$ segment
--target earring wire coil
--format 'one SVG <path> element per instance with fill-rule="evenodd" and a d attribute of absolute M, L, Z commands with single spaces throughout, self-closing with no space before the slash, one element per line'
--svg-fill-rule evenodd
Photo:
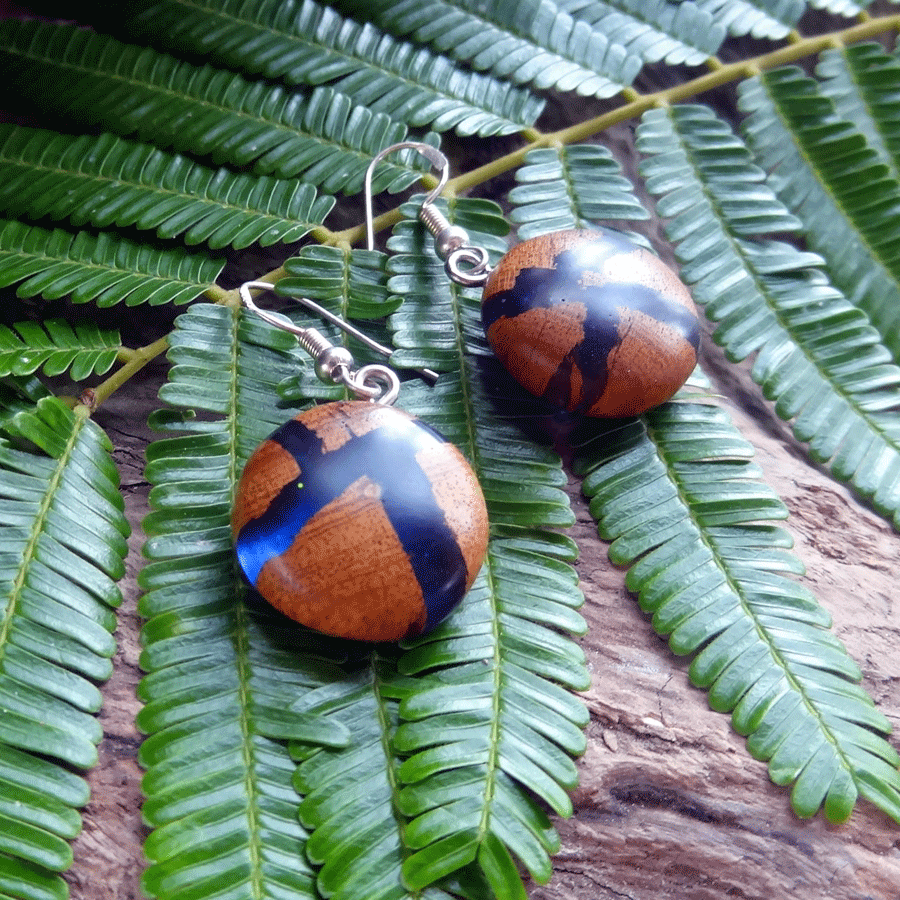
<path fill-rule="evenodd" d="M 317 375 L 322 381 L 343 384 L 358 397 L 386 405 L 393 405 L 399 393 L 400 382 L 396 373 L 388 367 L 378 364 L 369 364 L 355 371 L 353 355 L 345 348 L 335 346 L 316 329 L 297 326 L 284 317 L 260 308 L 255 302 L 250 292 L 254 289 L 273 290 L 275 285 L 261 281 L 249 281 L 240 286 L 239 295 L 244 305 L 269 324 L 295 335 L 301 346 L 315 361 Z M 342 319 L 307 298 L 297 297 L 296 301 L 356 338 L 375 351 L 387 357 L 393 352 L 369 337 Z"/>
<path fill-rule="evenodd" d="M 435 205 L 436 200 L 449 180 L 449 161 L 443 153 L 430 145 L 421 142 L 407 141 L 392 145 L 379 152 L 372 160 L 367 169 L 365 179 L 365 194 L 367 239 L 368 250 L 374 249 L 374 226 L 372 206 L 372 175 L 377 164 L 392 152 L 403 149 L 415 150 L 426 158 L 440 173 L 439 184 L 426 195 L 419 211 L 419 219 L 435 239 L 435 250 L 444 261 L 447 274 L 455 283 L 465 286 L 481 286 L 486 282 L 491 270 L 486 249 L 473 246 L 469 243 L 469 235 L 461 227 L 452 225 L 447 218 Z"/>

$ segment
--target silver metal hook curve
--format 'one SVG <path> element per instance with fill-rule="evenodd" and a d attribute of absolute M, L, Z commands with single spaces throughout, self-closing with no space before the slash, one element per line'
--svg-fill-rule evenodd
<path fill-rule="evenodd" d="M 261 309 L 255 302 L 250 294 L 251 289 L 272 290 L 275 285 L 261 281 L 250 281 L 240 285 L 238 292 L 243 304 L 267 323 L 297 336 L 302 348 L 312 356 L 316 364 L 316 372 L 321 380 L 345 385 L 359 397 L 387 405 L 393 404 L 399 394 L 400 382 L 396 372 L 386 366 L 374 364 L 355 370 L 352 354 L 346 348 L 336 347 L 316 329 L 297 326 L 284 317 Z M 372 339 L 342 319 L 308 298 L 296 297 L 295 300 L 361 341 L 367 346 L 389 358 L 392 351 Z"/>
<path fill-rule="evenodd" d="M 302 338 L 311 330 L 296 325 L 284 317 L 259 308 L 254 302 L 250 293 L 250 289 L 273 290 L 276 285 L 260 281 L 251 281 L 240 285 L 239 294 L 244 304 L 266 322 Z M 374 351 L 386 357 L 390 357 L 392 353 L 391 349 L 379 343 L 347 322 L 315 302 L 305 297 L 292 297 L 293 300 L 309 309 L 325 320 L 330 322 L 357 339 Z"/>
<path fill-rule="evenodd" d="M 364 189 L 367 241 L 367 249 L 374 250 L 374 225 L 372 187 L 372 177 L 377 164 L 389 154 L 398 150 L 409 149 L 414 150 L 427 159 L 441 173 L 437 186 L 430 191 L 424 200 L 425 205 L 433 203 L 443 190 L 449 179 L 449 162 L 447 158 L 440 150 L 424 142 L 404 141 L 392 145 L 384 149 L 374 156 L 366 171 Z"/>

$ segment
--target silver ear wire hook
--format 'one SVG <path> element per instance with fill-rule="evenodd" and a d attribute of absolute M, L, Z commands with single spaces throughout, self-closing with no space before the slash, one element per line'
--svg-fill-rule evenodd
<path fill-rule="evenodd" d="M 382 150 L 371 161 L 366 171 L 364 185 L 367 234 L 367 249 L 374 250 L 374 238 L 372 184 L 373 175 L 377 164 L 393 152 L 405 149 L 415 150 L 427 159 L 440 173 L 439 183 L 426 197 L 423 205 L 431 205 L 440 194 L 448 181 L 449 175 L 449 161 L 441 151 L 431 145 L 421 142 L 408 141 L 396 143 Z"/>
<path fill-rule="evenodd" d="M 243 304 L 267 323 L 297 336 L 301 346 L 315 360 L 316 374 L 322 381 L 343 384 L 359 397 L 387 405 L 393 404 L 399 394 L 400 382 L 394 370 L 386 366 L 374 364 L 355 369 L 353 355 L 345 348 L 334 345 L 315 328 L 301 328 L 284 317 L 258 307 L 250 293 L 252 289 L 273 290 L 275 285 L 261 281 L 250 281 L 241 285 L 238 292 Z M 308 298 L 298 297 L 296 301 L 337 326 L 380 354 L 389 357 L 392 351 L 369 337 L 342 319 Z"/>
<path fill-rule="evenodd" d="M 449 173 L 449 161 L 441 151 L 423 142 L 407 141 L 392 145 L 379 152 L 372 160 L 366 171 L 364 192 L 366 209 L 367 245 L 369 250 L 374 249 L 374 227 L 372 205 L 372 175 L 377 164 L 393 151 L 404 149 L 412 149 L 424 156 L 440 173 L 439 184 L 424 198 L 418 217 L 435 239 L 435 250 L 444 261 L 447 274 L 454 282 L 466 286 L 483 285 L 491 271 L 487 251 L 483 248 L 471 246 L 467 232 L 459 226 L 452 225 L 434 202 L 447 184 Z"/>

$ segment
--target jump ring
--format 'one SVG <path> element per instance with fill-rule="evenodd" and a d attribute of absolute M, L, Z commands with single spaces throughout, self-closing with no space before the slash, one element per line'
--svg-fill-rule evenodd
<path fill-rule="evenodd" d="M 482 247 L 463 246 L 453 251 L 447 258 L 445 268 L 449 277 L 458 284 L 469 287 L 480 286 L 486 282 L 491 270 L 487 250 Z M 465 268 L 460 264 L 466 264 Z"/>
<path fill-rule="evenodd" d="M 353 373 L 345 369 L 341 370 L 341 381 L 359 397 L 365 399 L 385 405 L 392 405 L 398 396 L 400 388 L 399 378 L 393 370 L 380 364 L 372 364 L 361 367 Z"/>

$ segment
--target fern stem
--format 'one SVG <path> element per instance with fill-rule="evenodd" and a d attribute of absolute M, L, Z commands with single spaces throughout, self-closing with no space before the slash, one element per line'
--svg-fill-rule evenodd
<path fill-rule="evenodd" d="M 123 364 L 134 360 L 137 352 L 132 348 L 122 346 L 117 350 L 116 359 Z"/>
<path fill-rule="evenodd" d="M 587 139 L 618 123 L 637 117 L 655 106 L 685 101 L 713 89 L 743 78 L 752 73 L 776 68 L 816 54 L 836 44 L 856 43 L 890 31 L 900 30 L 900 14 L 872 19 L 833 33 L 799 39 L 774 51 L 751 59 L 723 65 L 690 81 L 650 94 L 641 96 L 619 108 L 546 136 L 537 146 L 545 146 L 547 140 L 568 144 Z M 474 170 L 470 175 L 476 175 L 482 170 Z"/>
<path fill-rule="evenodd" d="M 254 736 L 250 709 L 251 699 L 248 627 L 248 614 L 246 606 L 240 602 L 234 602 L 234 630 L 232 641 L 239 685 L 238 694 L 239 699 L 238 726 L 240 733 L 240 745 L 245 774 L 243 787 L 246 796 L 252 800 L 246 804 L 245 811 L 249 836 L 248 847 L 251 860 L 250 865 L 249 885 L 252 897 L 263 897 L 265 893 L 262 870 L 263 856 L 259 804 L 260 793 L 256 772 L 257 763 L 254 752 Z M 235 463 L 235 455 L 232 451 L 231 458 Z"/>
<path fill-rule="evenodd" d="M 232 292 L 225 289 L 216 284 L 211 284 L 204 291 L 204 295 L 212 301 L 216 303 L 227 303 Z"/>
<path fill-rule="evenodd" d="M 168 337 L 163 337 L 146 346 L 132 350 L 129 360 L 114 373 L 91 391 L 89 401 L 82 403 L 93 411 L 133 377 L 139 371 L 154 359 L 168 349 Z"/>

